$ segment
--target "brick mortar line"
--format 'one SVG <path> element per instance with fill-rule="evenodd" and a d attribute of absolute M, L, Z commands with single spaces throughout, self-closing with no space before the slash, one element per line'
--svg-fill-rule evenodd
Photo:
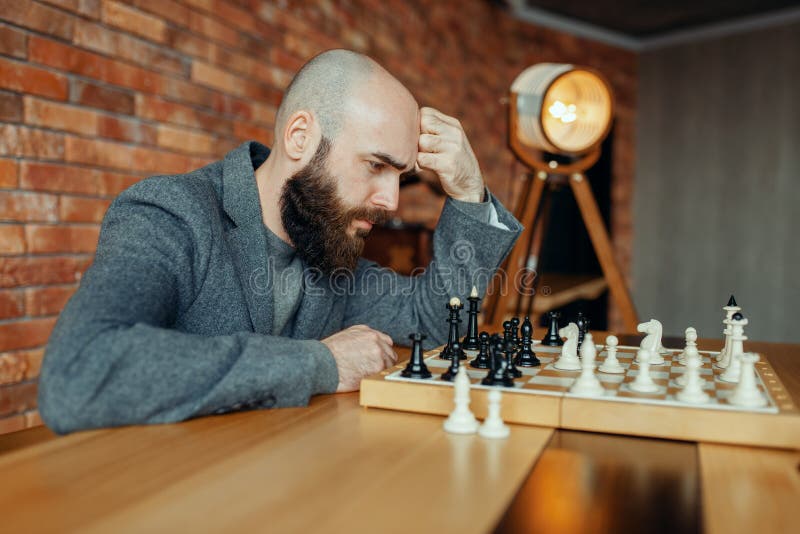
<path fill-rule="evenodd" d="M 47 258 L 58 258 L 81 259 L 94 258 L 95 252 L 90 253 L 74 252 L 54 252 L 52 253 L 18 254 L 2 256 L 3 259 L 24 259 Z M 12 286 L 11 288 L 28 287 L 26 286 Z M 0 289 L 9 289 L 1 286 Z"/>
<path fill-rule="evenodd" d="M 0 226 L 21 225 L 27 226 L 31 225 L 42 226 L 49 226 L 62 228 L 67 227 L 99 227 L 101 223 L 97 222 L 77 221 L 48 221 L 44 223 L 34 222 L 19 223 L 14 221 L 0 220 Z"/>
<path fill-rule="evenodd" d="M 99 196 L 86 193 L 71 192 L 62 190 L 32 189 L 22 188 L 13 189 L 8 188 L 0 188 L 0 193 L 10 192 L 11 193 L 15 192 L 26 193 L 49 194 L 58 196 L 59 200 L 64 197 L 84 199 L 85 200 L 102 200 L 113 201 L 121 192 L 112 196 L 108 195 Z M 10 221 L 5 219 L 0 221 L 0 224 L 12 223 L 15 221 Z M 89 222 L 87 221 L 74 221 L 77 222 Z M 146 177 L 142 177 L 142 179 L 146 179 Z M 63 221 L 67 223 L 71 221 Z"/>
<path fill-rule="evenodd" d="M 47 314 L 39 316 L 34 316 L 28 315 L 7 319 L 0 319 L 0 327 L 7 324 L 18 323 L 28 323 L 32 321 L 56 318 L 60 317 L 60 311 L 55 314 Z M 39 345 L 32 347 L 24 347 L 10 350 L 4 352 L 10 352 L 28 350 L 33 350 L 37 348 L 46 347 L 46 342 L 45 345 Z M 4 354 L 1 351 L 0 354 Z"/>
<path fill-rule="evenodd" d="M 33 285 L 21 286 L 14 288 L 0 288 L 0 292 L 23 292 L 27 289 L 44 289 L 56 287 L 59 288 L 63 288 L 78 287 L 79 281 L 74 283 L 59 283 L 47 285 L 37 284 L 39 285 Z"/>

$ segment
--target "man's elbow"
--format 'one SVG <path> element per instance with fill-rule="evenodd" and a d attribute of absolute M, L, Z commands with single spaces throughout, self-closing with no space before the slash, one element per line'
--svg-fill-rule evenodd
<path fill-rule="evenodd" d="M 59 384 L 59 380 L 50 378 L 44 373 L 40 378 L 38 392 L 38 407 L 40 415 L 45 425 L 53 431 L 59 434 L 65 434 L 88 428 L 87 422 L 82 420 L 70 402 L 70 394 L 64 386 Z"/>

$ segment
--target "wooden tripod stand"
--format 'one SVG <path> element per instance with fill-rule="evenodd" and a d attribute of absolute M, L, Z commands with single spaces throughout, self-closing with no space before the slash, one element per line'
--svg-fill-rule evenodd
<path fill-rule="evenodd" d="M 510 147 L 521 161 L 536 172 L 535 177 L 527 181 L 525 193 L 515 215 L 525 228 L 504 265 L 506 272 L 511 280 L 519 279 L 515 275 L 525 269 L 530 255 L 542 196 L 549 181 L 557 177 L 569 176 L 568 181 L 575 197 L 594 249 L 609 287 L 611 297 L 619 308 L 625 329 L 630 332 L 635 332 L 639 321 L 631 296 L 614 257 L 610 239 L 585 173 L 598 159 L 600 154 L 599 144 L 576 161 L 566 164 L 560 164 L 554 161 L 545 162 L 542 152 L 522 145 L 517 134 L 517 116 L 516 95 L 512 95 L 510 106 Z M 498 322 L 512 302 L 516 303 L 519 298 L 518 292 L 514 290 L 501 294 L 501 289 L 495 286 L 486 305 L 486 322 L 492 324 Z"/>

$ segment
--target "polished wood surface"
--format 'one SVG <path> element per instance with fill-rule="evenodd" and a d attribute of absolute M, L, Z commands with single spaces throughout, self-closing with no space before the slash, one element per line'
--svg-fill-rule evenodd
<path fill-rule="evenodd" d="M 601 532 L 693 533 L 701 530 L 700 489 L 700 476 L 695 445 L 691 443 L 559 430 L 539 459 L 533 471 L 496 530 L 503 533 L 545 533 L 549 534 Z"/>
<path fill-rule="evenodd" d="M 596 532 L 747 532 L 796 532 L 800 486 L 799 453 L 742 447 L 697 445 L 693 443 L 515 426 L 508 441 L 490 442 L 475 436 L 450 436 L 441 430 L 442 417 L 360 408 L 357 394 L 318 396 L 305 408 L 245 412 L 194 420 L 179 424 L 100 430 L 53 438 L 44 428 L 0 436 L 0 530 L 9 532 L 226 531 L 444 532 Z M 746 349 L 764 352 L 781 375 L 797 404 L 800 393 L 800 346 L 748 343 Z M 703 348 L 718 349 L 721 342 L 709 341 Z M 639 339 L 620 336 L 623 343 L 634 343 Z"/>

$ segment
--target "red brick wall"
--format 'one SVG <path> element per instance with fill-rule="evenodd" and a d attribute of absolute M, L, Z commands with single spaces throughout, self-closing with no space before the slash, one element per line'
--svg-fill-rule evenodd
<path fill-rule="evenodd" d="M 184 172 L 216 159 L 243 140 L 254 138 L 271 144 L 274 113 L 285 85 L 304 60 L 326 48 L 345 47 L 371 54 L 411 88 L 420 102 L 462 119 L 491 187 L 501 199 L 511 204 L 521 171 L 505 146 L 505 108 L 501 102 L 512 80 L 525 66 L 544 61 L 571 62 L 590 65 L 608 75 L 616 91 L 618 105 L 613 220 L 617 251 L 627 273 L 630 255 L 630 187 L 632 183 L 637 60 L 635 54 L 513 20 L 506 13 L 483 0 L 360 0 L 346 1 L 173 0 L 0 0 L 0 433 L 39 424 L 35 398 L 36 383 L 45 344 L 59 312 L 90 263 L 103 213 L 115 195 L 147 174 Z M 436 217 L 438 208 L 423 191 L 404 191 L 404 214 L 418 219 Z"/>

